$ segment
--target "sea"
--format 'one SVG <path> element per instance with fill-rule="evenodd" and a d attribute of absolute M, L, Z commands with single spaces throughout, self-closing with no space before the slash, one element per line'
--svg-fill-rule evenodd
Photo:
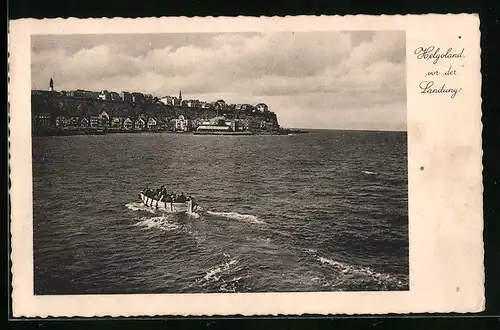
<path fill-rule="evenodd" d="M 189 134 L 154 133 L 37 137 L 32 139 L 34 274 L 35 295 L 82 294 L 268 292 L 368 291 L 409 290 L 407 146 L 407 132 L 313 130 L 305 135 L 197 136 Z M 165 185 L 167 190 L 194 196 L 200 207 L 194 214 L 165 214 L 141 203 L 138 194 L 145 186 L 156 187 Z"/>

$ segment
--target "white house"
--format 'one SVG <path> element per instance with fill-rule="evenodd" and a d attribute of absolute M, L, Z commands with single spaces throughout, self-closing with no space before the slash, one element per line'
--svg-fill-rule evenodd
<path fill-rule="evenodd" d="M 88 127 L 89 125 L 89 119 L 85 117 L 83 118 L 82 118 L 80 122 L 80 126 L 84 127 Z"/>
<path fill-rule="evenodd" d="M 134 124 L 134 128 L 137 130 L 141 130 L 145 128 L 146 124 L 146 122 L 143 118 L 139 117 L 140 118 L 137 118 Z"/>
<path fill-rule="evenodd" d="M 102 111 L 99 115 L 98 117 L 99 119 L 99 123 L 104 126 L 107 126 L 110 120 L 110 116 L 109 115 L 106 111 Z"/>
<path fill-rule="evenodd" d="M 61 127 L 70 126 L 71 122 L 70 123 L 70 118 L 69 118 L 62 116 L 58 116 L 56 119 L 56 124 L 55 122 L 56 127 Z"/>
<path fill-rule="evenodd" d="M 147 128 L 149 129 L 153 129 L 157 127 L 158 121 L 155 117 L 150 117 L 147 122 Z"/>
<path fill-rule="evenodd" d="M 91 116 L 90 119 L 90 126 L 93 127 L 99 127 L 101 122 L 100 123 L 100 119 L 99 116 Z"/>
<path fill-rule="evenodd" d="M 107 90 L 104 90 L 99 93 L 98 98 L 102 100 L 109 100 L 111 99 L 111 95 L 110 94 Z"/>
<path fill-rule="evenodd" d="M 111 120 L 110 126 L 113 128 L 121 128 L 122 120 L 120 117 L 113 117 Z"/>
<path fill-rule="evenodd" d="M 173 127 L 175 131 L 180 132 L 184 132 L 188 131 L 189 127 L 189 121 L 182 115 L 180 115 L 177 119 L 173 119 L 174 127 Z"/>
<path fill-rule="evenodd" d="M 123 120 L 123 128 L 127 130 L 131 130 L 133 127 L 133 123 L 132 119 L 127 117 L 127 118 Z"/>

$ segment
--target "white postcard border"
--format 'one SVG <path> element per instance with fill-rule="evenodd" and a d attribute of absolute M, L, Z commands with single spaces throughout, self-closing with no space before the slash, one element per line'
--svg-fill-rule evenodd
<path fill-rule="evenodd" d="M 200 18 L 91 19 L 21 20 L 10 22 L 9 47 L 10 156 L 11 198 L 12 295 L 14 316 L 84 316 L 227 315 L 330 314 L 368 314 L 438 312 L 476 312 L 484 309 L 484 283 L 482 229 L 482 164 L 481 135 L 479 17 L 475 15 L 363 16 L 327 16 Z M 35 34 L 74 34 L 129 33 L 291 31 L 357 30 L 406 30 L 408 162 L 409 200 L 410 290 L 398 292 L 237 293 L 101 295 L 76 295 L 34 296 L 31 157 L 30 70 L 30 35 Z M 466 56 L 461 62 L 460 74 L 449 81 L 463 89 L 456 99 L 440 95 L 424 95 L 419 92 L 418 85 L 424 74 L 432 68 L 428 62 L 415 58 L 414 49 L 429 45 L 467 49 Z"/>

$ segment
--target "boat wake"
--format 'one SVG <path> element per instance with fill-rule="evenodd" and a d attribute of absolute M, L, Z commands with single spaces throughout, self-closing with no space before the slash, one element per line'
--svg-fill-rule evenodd
<path fill-rule="evenodd" d="M 254 215 L 245 214 L 241 214 L 236 212 L 219 212 L 207 211 L 207 214 L 226 218 L 254 224 L 265 224 L 267 223 L 261 220 L 258 217 Z"/>
<path fill-rule="evenodd" d="M 156 217 L 152 217 L 150 218 L 145 217 L 141 218 L 139 222 L 135 224 L 135 226 L 142 227 L 147 230 L 152 229 L 159 229 L 163 231 L 175 231 L 180 229 L 181 227 L 180 225 L 175 223 L 176 222 L 169 221 L 168 217 L 165 217 L 160 216 Z"/>

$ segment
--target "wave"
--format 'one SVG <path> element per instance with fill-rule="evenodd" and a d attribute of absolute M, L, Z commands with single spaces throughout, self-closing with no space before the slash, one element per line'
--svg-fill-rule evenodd
<path fill-rule="evenodd" d="M 188 216 L 195 219 L 199 219 L 200 218 L 200 214 L 196 213 L 197 212 L 193 212 L 189 214 L 188 215 Z"/>
<path fill-rule="evenodd" d="M 219 281 L 223 273 L 226 272 L 231 269 L 231 267 L 239 263 L 237 259 L 232 259 L 226 254 L 224 255 L 230 259 L 209 269 L 204 277 L 205 280 L 215 282 Z"/>
<path fill-rule="evenodd" d="M 243 278 L 241 277 L 234 277 L 230 280 L 226 281 L 222 280 L 224 282 L 220 285 L 219 290 L 219 291 L 224 292 L 231 292 L 233 293 L 237 292 L 237 287 L 239 283 L 239 281 Z"/>
<path fill-rule="evenodd" d="M 148 207 L 146 206 L 141 202 L 133 202 L 125 205 L 127 208 L 133 211 L 143 211 L 148 212 L 154 214 L 156 214 L 156 210 L 153 208 Z"/>
<path fill-rule="evenodd" d="M 317 253 L 317 249 L 309 248 L 308 249 L 307 247 L 306 252 L 313 254 L 316 254 Z"/>
<path fill-rule="evenodd" d="M 258 217 L 254 215 L 245 214 L 241 214 L 236 212 L 221 212 L 207 211 L 207 213 L 211 215 L 223 217 L 231 219 L 250 223 L 257 224 L 265 224 L 267 223 L 261 220 Z"/>
<path fill-rule="evenodd" d="M 317 256 L 317 260 L 323 264 L 326 264 L 334 268 L 338 271 L 343 274 L 348 274 L 369 277 L 377 281 L 385 283 L 389 282 L 393 283 L 397 283 L 399 285 L 403 285 L 403 282 L 391 275 L 377 272 L 369 267 L 349 265 L 335 260 L 320 256 Z"/>
<path fill-rule="evenodd" d="M 368 171 L 362 171 L 362 173 L 369 175 L 376 175 L 377 173 L 376 172 Z"/>
<path fill-rule="evenodd" d="M 178 224 L 169 221 L 167 217 L 153 217 L 149 218 L 141 218 L 139 222 L 134 225 L 141 227 L 142 227 L 146 229 L 159 229 L 165 231 L 175 231 L 181 228 Z"/>

